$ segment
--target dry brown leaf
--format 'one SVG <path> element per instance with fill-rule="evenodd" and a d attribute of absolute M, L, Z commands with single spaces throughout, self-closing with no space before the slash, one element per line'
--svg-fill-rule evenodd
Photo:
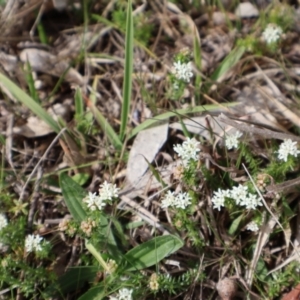
<path fill-rule="evenodd" d="M 46 123 L 35 116 L 30 116 L 27 120 L 26 124 L 19 127 L 15 127 L 13 128 L 13 132 L 14 134 L 18 134 L 24 136 L 28 138 L 33 138 L 37 137 L 44 136 L 53 132 L 53 129 Z"/>
<path fill-rule="evenodd" d="M 21 61 L 25 63 L 28 62 L 30 65 L 33 71 L 45 73 L 58 77 L 60 77 L 67 71 L 65 75 L 65 80 L 71 83 L 74 83 L 81 86 L 84 85 L 84 79 L 75 69 L 70 67 L 68 63 L 58 59 L 57 56 L 51 54 L 43 50 L 37 49 L 33 49 L 25 49 L 20 53 L 20 57 Z"/>
<path fill-rule="evenodd" d="M 24 136 L 28 138 L 32 138 L 44 136 L 48 134 L 53 133 L 53 129 L 46 123 L 42 120 L 35 116 L 30 116 L 27 120 L 27 124 L 17 127 L 13 127 L 13 132 L 14 134 L 18 134 Z M 64 120 L 69 113 L 71 107 L 58 103 L 48 109 L 47 111 L 56 121 L 59 116 Z"/>
<path fill-rule="evenodd" d="M 300 298 L 300 284 L 298 284 L 291 292 L 285 295 L 282 299 L 283 300 L 299 300 Z"/>
<path fill-rule="evenodd" d="M 248 18 L 257 17 L 259 16 L 259 12 L 257 8 L 250 2 L 242 2 L 244 3 L 239 3 L 235 11 L 235 15 L 238 17 L 243 18 Z"/>
<path fill-rule="evenodd" d="M 140 132 L 135 139 L 132 147 L 130 151 L 128 163 L 127 168 L 127 180 L 132 186 L 136 186 L 146 172 L 148 168 L 148 162 L 152 163 L 155 157 L 166 140 L 168 132 L 168 123 L 161 124 L 162 125 L 144 130 Z"/>

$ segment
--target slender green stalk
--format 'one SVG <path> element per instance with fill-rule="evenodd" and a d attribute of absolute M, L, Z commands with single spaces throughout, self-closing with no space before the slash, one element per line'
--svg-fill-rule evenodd
<path fill-rule="evenodd" d="M 99 263 L 104 269 L 104 270 L 108 272 L 109 270 L 109 269 L 106 263 L 103 259 L 99 252 L 97 251 L 93 245 L 86 240 L 86 247 L 90 253 L 94 256 Z"/>
<path fill-rule="evenodd" d="M 127 13 L 126 30 L 125 60 L 124 78 L 123 85 L 123 103 L 122 107 L 121 120 L 120 139 L 123 140 L 125 135 L 130 107 L 132 90 L 132 82 L 133 60 L 133 39 L 134 33 L 133 24 L 132 5 L 131 0 L 129 0 L 128 3 Z"/>

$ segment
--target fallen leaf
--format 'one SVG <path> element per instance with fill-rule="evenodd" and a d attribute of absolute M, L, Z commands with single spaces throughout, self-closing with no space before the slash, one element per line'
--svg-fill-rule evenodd
<path fill-rule="evenodd" d="M 28 62 L 30 65 L 33 71 L 45 73 L 58 77 L 60 77 L 66 72 L 64 79 L 69 82 L 77 84 L 81 86 L 84 84 L 84 80 L 82 76 L 73 68 L 71 68 L 67 62 L 58 59 L 57 56 L 53 55 L 50 53 L 43 50 L 30 48 L 28 49 L 24 49 L 20 54 L 20 60 L 25 63 Z"/>
<path fill-rule="evenodd" d="M 291 292 L 285 295 L 282 299 L 283 300 L 299 300 L 300 298 L 300 284 L 298 284 Z"/>
<path fill-rule="evenodd" d="M 147 129 L 139 132 L 133 143 L 129 156 L 127 171 L 127 179 L 134 187 L 146 172 L 148 168 L 148 164 L 147 161 L 151 163 L 162 146 L 165 142 L 167 138 L 168 130 L 168 123 L 163 123 L 165 124 L 159 126 Z"/>

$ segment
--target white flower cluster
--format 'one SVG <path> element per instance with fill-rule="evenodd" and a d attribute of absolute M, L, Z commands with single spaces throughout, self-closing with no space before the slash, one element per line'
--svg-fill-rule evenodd
<path fill-rule="evenodd" d="M 106 201 L 110 201 L 119 196 L 118 195 L 119 188 L 117 188 L 115 184 L 111 184 L 106 181 L 104 183 L 100 185 L 99 194 L 100 195 L 96 195 L 96 193 L 93 193 L 89 192 L 89 193 L 83 200 L 87 205 L 87 207 L 93 211 L 97 209 L 102 210 L 102 208 L 106 205 Z"/>
<path fill-rule="evenodd" d="M 238 139 L 242 136 L 242 133 L 238 131 L 236 131 L 235 134 L 227 135 L 226 134 L 225 144 L 228 150 L 231 150 L 233 148 L 238 148 L 238 143 L 239 143 Z"/>
<path fill-rule="evenodd" d="M 133 290 L 131 289 L 123 288 L 119 290 L 118 293 L 117 297 L 113 296 L 110 296 L 110 300 L 132 300 L 132 294 Z"/>
<path fill-rule="evenodd" d="M 181 192 L 176 195 L 175 196 L 174 192 L 168 191 L 168 192 L 164 198 L 163 198 L 161 207 L 163 208 L 167 208 L 171 206 L 173 207 L 185 209 L 187 206 L 191 204 L 191 200 L 192 200 L 188 193 L 181 193 Z"/>
<path fill-rule="evenodd" d="M 1 213 L 0 216 L 0 230 L 2 230 L 4 228 L 8 225 L 8 223 L 7 219 L 5 215 Z"/>
<path fill-rule="evenodd" d="M 259 228 L 256 222 L 252 221 L 249 223 L 248 222 L 246 229 L 251 231 L 256 232 L 260 229 Z"/>
<path fill-rule="evenodd" d="M 290 139 L 286 139 L 281 144 L 278 151 L 278 157 L 280 160 L 284 160 L 286 163 L 289 155 L 293 155 L 291 156 L 297 157 L 300 152 L 298 149 L 297 151 L 297 142 L 294 142 Z"/>
<path fill-rule="evenodd" d="M 257 206 L 262 206 L 261 199 L 254 194 L 249 193 L 248 191 L 248 187 L 240 184 L 239 186 L 235 187 L 234 187 L 230 190 L 221 190 L 219 187 L 218 191 L 215 191 L 212 199 L 213 207 L 214 208 L 218 209 L 220 211 L 221 207 L 225 207 L 225 198 L 230 198 L 234 200 L 236 204 L 241 206 L 245 206 L 246 209 L 256 209 Z"/>
<path fill-rule="evenodd" d="M 268 25 L 263 32 L 262 35 L 263 40 L 268 44 L 271 44 L 278 41 L 281 37 L 283 32 L 281 28 L 275 24 L 268 24 Z"/>
<path fill-rule="evenodd" d="M 178 61 L 173 63 L 172 73 L 175 75 L 178 80 L 182 80 L 188 83 L 190 82 L 190 80 L 193 76 L 192 64 L 191 62 L 185 63 L 180 62 L 182 61 Z"/>
<path fill-rule="evenodd" d="M 183 142 L 183 144 L 182 145 L 178 144 L 173 147 L 174 150 L 182 160 L 184 165 L 185 165 L 191 160 L 192 160 L 196 161 L 198 158 L 198 152 L 201 150 L 197 147 L 200 143 L 194 138 L 190 139 L 191 138 L 187 138 L 187 140 Z"/>
<path fill-rule="evenodd" d="M 25 248 L 26 252 L 41 251 L 42 249 L 41 243 L 43 239 L 41 236 L 37 235 L 28 235 L 25 240 Z"/>

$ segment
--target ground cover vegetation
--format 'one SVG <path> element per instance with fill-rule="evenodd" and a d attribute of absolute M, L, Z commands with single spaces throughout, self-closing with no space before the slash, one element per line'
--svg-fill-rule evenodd
<path fill-rule="evenodd" d="M 240 299 L 297 299 L 299 295 L 300 267 L 300 216 L 299 212 L 300 180 L 299 20 L 298 3 L 273 1 L 242 2 L 234 1 L 203 2 L 194 0 L 168 1 L 155 0 L 75 1 L 8 1 L 1 1 L 0 98 L 0 137 L 1 149 L 0 189 L 0 299 L 7 299 Z"/>

